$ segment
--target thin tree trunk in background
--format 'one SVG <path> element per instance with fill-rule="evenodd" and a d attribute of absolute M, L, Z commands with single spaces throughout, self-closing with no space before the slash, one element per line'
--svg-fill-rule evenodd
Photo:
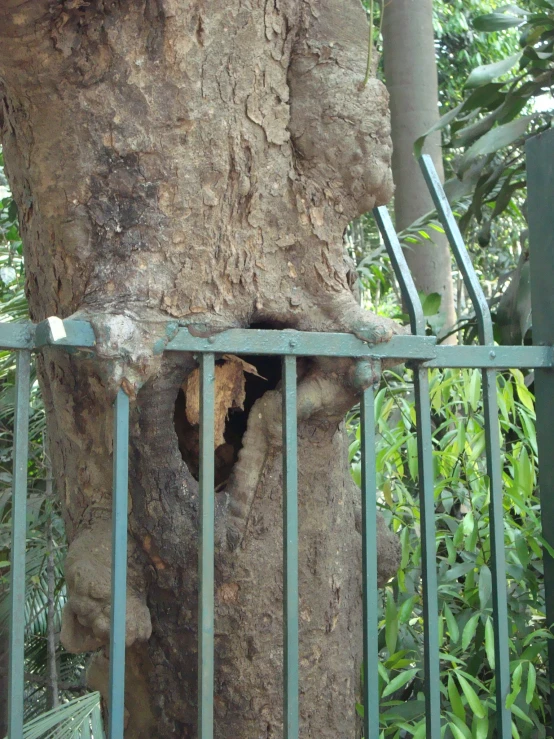
<path fill-rule="evenodd" d="M 438 121 L 438 87 L 432 19 L 432 0 L 384 0 L 385 7 L 383 29 L 385 75 L 390 101 L 393 147 L 392 166 L 395 185 L 395 213 L 397 230 L 403 229 L 434 208 L 413 152 L 414 142 Z M 426 294 L 437 292 L 441 295 L 441 312 L 444 316 L 443 333 L 451 329 L 456 320 L 450 253 L 445 236 L 431 230 L 432 242 L 419 243 L 404 251 L 418 290 Z M 431 155 L 440 177 L 444 179 L 440 134 L 438 131 L 427 139 L 425 151 Z"/>

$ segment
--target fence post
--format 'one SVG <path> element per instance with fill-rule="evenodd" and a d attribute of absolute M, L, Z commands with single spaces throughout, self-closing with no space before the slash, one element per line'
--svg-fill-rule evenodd
<path fill-rule="evenodd" d="M 31 356 L 28 350 L 18 351 L 16 370 L 16 396 L 13 469 L 12 478 L 12 527 L 11 550 L 10 610 L 9 694 L 8 699 L 8 735 L 10 739 L 21 739 L 23 732 L 24 700 L 24 660 L 26 573 L 25 564 L 26 540 L 28 443 L 30 392 L 30 370 Z"/>
<path fill-rule="evenodd" d="M 550 129 L 528 141 L 526 146 L 528 187 L 528 208 L 533 344 L 554 346 L 554 130 Z M 536 369 L 535 375 L 536 414 L 541 511 L 544 539 L 550 547 L 554 547 L 554 369 Z M 545 547 L 544 552 L 544 578 L 547 626 L 552 630 L 554 622 L 554 559 Z M 550 683 L 554 681 L 554 639 L 548 639 L 548 648 Z M 554 719 L 554 692 L 550 689 L 551 727 Z"/>
<path fill-rule="evenodd" d="M 112 579 L 111 583 L 112 599 L 110 637 L 109 696 L 109 739 L 123 739 L 124 733 L 125 660 L 126 619 L 127 560 L 128 492 L 129 424 L 129 398 L 122 387 L 118 392 L 114 405 L 113 475 L 112 524 Z"/>
<path fill-rule="evenodd" d="M 418 469 L 418 485 L 421 515 L 421 537 L 424 631 L 425 709 L 426 739 L 438 739 L 441 735 L 440 654 L 439 635 L 439 616 L 434 489 L 433 452 L 428 369 L 418 364 L 414 369 L 414 386 L 417 423 Z M 373 211 L 400 286 L 404 302 L 410 318 L 411 329 L 414 335 L 426 336 L 425 318 L 418 294 L 387 209 L 381 206 Z"/>
<path fill-rule="evenodd" d="M 298 566 L 298 481 L 297 458 L 297 373 L 296 356 L 286 355 L 282 359 L 282 370 L 283 378 L 282 401 L 283 421 L 282 428 L 283 450 L 283 605 L 284 631 L 284 696 L 283 735 L 284 739 L 298 739 L 299 733 L 299 615 Z"/>
<path fill-rule="evenodd" d="M 200 464 L 199 487 L 200 498 L 199 505 L 199 598 L 198 637 L 199 641 L 198 658 L 198 739 L 213 739 L 214 729 L 214 633 L 215 599 L 214 591 L 215 575 L 215 487 L 214 483 L 215 387 L 215 357 L 213 353 L 202 353 L 200 360 Z"/>
<path fill-rule="evenodd" d="M 363 626 L 363 696 L 364 718 L 364 739 L 377 739 L 380 735 L 379 706 L 380 701 L 379 692 L 378 599 L 377 540 L 377 497 L 375 407 L 375 387 L 369 387 L 364 391 L 360 405 L 361 447 L 362 538 Z"/>
<path fill-rule="evenodd" d="M 496 378 L 496 369 L 482 367 L 483 395 L 487 466 L 490 488 L 490 513 L 492 585 L 495 657 L 496 701 L 496 734 L 503 739 L 512 739 L 511 711 L 505 706 L 510 690 L 510 666 L 507 587 L 502 478 Z M 420 165 L 468 292 L 475 309 L 480 345 L 494 347 L 494 332 L 490 309 L 467 250 L 457 223 L 449 204 L 431 158 L 424 154 L 420 159 Z M 489 356 L 496 357 L 496 351 L 491 349 Z"/>

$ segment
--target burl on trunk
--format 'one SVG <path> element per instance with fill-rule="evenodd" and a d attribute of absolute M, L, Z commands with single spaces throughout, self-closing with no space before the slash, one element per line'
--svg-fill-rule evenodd
<path fill-rule="evenodd" d="M 112 402 L 122 380 L 131 393 L 130 526 L 126 701 L 128 737 L 195 737 L 196 731 L 198 449 L 192 405 L 195 358 L 159 352 L 178 325 L 203 334 L 233 327 L 294 328 L 307 331 L 347 331 L 369 341 L 385 341 L 397 328 L 358 307 L 351 289 L 353 272 L 343 251 L 343 231 L 351 219 L 391 198 L 389 121 L 385 88 L 374 78 L 363 88 L 369 26 L 357 0 L 0 0 L 1 130 L 8 176 L 19 208 L 32 319 L 77 316 L 93 322 L 99 349 L 93 356 L 46 349 L 38 359 L 55 474 L 71 544 L 65 570 L 69 595 L 61 639 L 69 650 L 96 652 L 88 672 L 91 686 L 106 689 L 109 620 Z M 278 737 L 282 730 L 282 627 L 280 373 L 279 360 L 247 358 L 258 374 L 228 358 L 220 360 L 218 391 L 233 399 L 217 450 L 216 735 L 222 739 Z M 320 739 L 356 736 L 355 700 L 358 694 L 361 655 L 360 538 L 355 523 L 359 492 L 349 478 L 342 419 L 378 370 L 348 361 L 298 362 L 301 671 L 301 736 Z M 398 560 L 398 544 L 380 521 L 380 582 L 392 576 Z M 225 383 L 233 376 L 234 396 Z"/>

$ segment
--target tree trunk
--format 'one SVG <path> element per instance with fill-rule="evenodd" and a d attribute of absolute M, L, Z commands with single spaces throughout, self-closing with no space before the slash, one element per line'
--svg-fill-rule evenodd
<path fill-rule="evenodd" d="M 131 396 L 130 530 L 127 635 L 126 737 L 196 737 L 198 432 L 190 417 L 193 355 L 164 355 L 161 350 L 179 324 L 204 335 L 233 326 L 348 331 L 370 341 L 387 340 L 396 326 L 361 311 L 353 297 L 341 238 L 348 221 L 392 196 L 387 93 L 376 79 L 362 89 L 368 30 L 359 0 L 169 0 L 37 1 L 1 0 L 0 5 L 0 74 L 3 84 L 1 128 L 8 174 L 19 209 L 28 274 L 27 289 L 33 321 L 53 315 L 90 319 L 97 335 L 96 354 L 44 350 L 39 363 L 56 487 L 62 497 L 70 547 L 65 569 L 70 598 L 64 613 L 62 640 L 71 651 L 95 651 L 88 683 L 106 692 L 109 619 L 112 402 L 122 382 Z M 224 442 L 217 447 L 218 481 L 216 580 L 216 737 L 227 739 L 281 736 L 282 726 L 282 530 L 279 360 L 248 357 L 266 380 L 247 374 L 244 409 L 229 413 Z M 360 539 L 354 527 L 359 492 L 349 478 L 342 418 L 379 370 L 368 363 L 299 361 L 301 735 L 320 739 L 356 736 L 355 705 L 361 656 Z M 398 562 L 398 545 L 380 521 L 380 583 L 392 575 Z"/>
<path fill-rule="evenodd" d="M 386 83 L 390 98 L 393 149 L 392 166 L 395 185 L 395 213 L 397 230 L 402 230 L 435 208 L 413 153 L 415 141 L 434 125 L 439 118 L 438 101 L 438 86 L 432 18 L 432 0 L 393 0 L 384 4 L 383 40 Z M 445 237 L 431 230 L 431 240 L 419 243 L 404 251 L 418 290 L 426 294 L 437 293 L 441 295 L 440 311 L 443 324 L 442 333 L 447 333 L 456 322 L 450 251 Z M 440 131 L 427 138 L 425 151 L 430 154 L 440 177 L 444 180 Z"/>

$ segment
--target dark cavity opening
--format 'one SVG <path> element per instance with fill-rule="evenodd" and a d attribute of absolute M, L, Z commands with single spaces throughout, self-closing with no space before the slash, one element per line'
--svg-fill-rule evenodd
<path fill-rule="evenodd" d="M 247 426 L 248 417 L 253 405 L 265 392 L 276 388 L 281 378 L 281 358 L 277 356 L 257 356 L 243 355 L 243 359 L 255 367 L 261 378 L 249 372 L 245 372 L 245 394 L 244 409 L 234 408 L 229 410 L 224 431 L 225 442 L 215 449 L 215 482 L 216 490 L 224 487 L 237 460 Z M 189 424 L 186 413 L 186 398 L 183 389 L 179 389 L 175 405 L 174 423 L 181 455 L 192 475 L 198 480 L 199 474 L 199 457 L 200 449 L 199 426 Z M 265 326 L 258 325 L 250 328 L 265 328 Z M 215 364 L 221 364 L 223 360 L 219 359 Z"/>
<path fill-rule="evenodd" d="M 293 328 L 291 325 L 284 322 L 274 321 L 262 321 L 260 322 L 253 323 L 248 327 L 252 329 L 267 330 L 281 330 Z"/>

